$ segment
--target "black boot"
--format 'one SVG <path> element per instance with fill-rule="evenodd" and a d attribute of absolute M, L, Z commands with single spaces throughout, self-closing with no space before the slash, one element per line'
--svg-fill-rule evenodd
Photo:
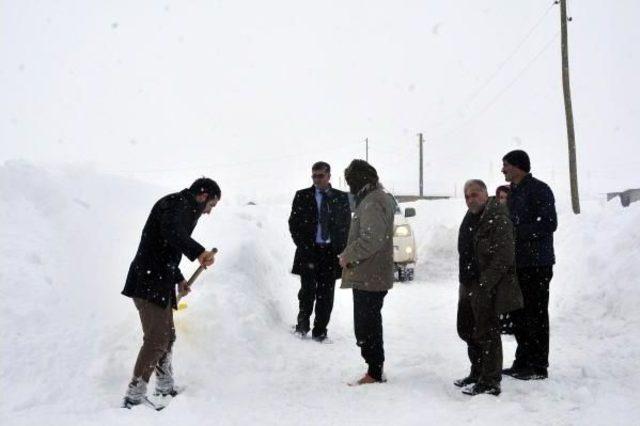
<path fill-rule="evenodd" d="M 522 369 L 513 371 L 508 375 L 516 379 L 521 380 L 543 380 L 548 378 L 548 373 L 546 368 L 526 368 Z"/>
<path fill-rule="evenodd" d="M 312 339 L 317 342 L 321 343 L 328 339 L 326 331 L 323 333 L 312 333 Z"/>
<path fill-rule="evenodd" d="M 502 369 L 502 374 L 508 376 L 515 377 L 515 375 L 520 374 L 525 371 L 530 370 L 527 366 L 523 365 L 519 365 L 514 362 L 514 363 L 510 368 Z"/>
<path fill-rule="evenodd" d="M 490 385 L 482 383 L 477 383 L 471 387 L 463 389 L 462 392 L 467 395 L 473 396 L 481 394 L 488 394 L 492 395 L 497 396 L 501 393 L 500 385 L 496 384 Z"/>
<path fill-rule="evenodd" d="M 454 385 L 461 388 L 467 386 L 471 384 L 474 384 L 478 382 L 478 378 L 470 375 L 466 377 L 455 381 L 454 380 Z"/>

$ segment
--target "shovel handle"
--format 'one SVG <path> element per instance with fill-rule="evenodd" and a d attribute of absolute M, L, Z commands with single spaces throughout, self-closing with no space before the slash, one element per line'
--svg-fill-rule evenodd
<path fill-rule="evenodd" d="M 187 285 L 190 287 L 196 280 L 202 272 L 206 269 L 205 267 L 201 265 L 197 269 L 191 276 L 187 282 Z M 177 299 L 178 301 L 187 294 L 185 293 L 179 293 Z M 211 251 L 214 255 L 218 253 L 218 249 L 214 247 Z"/>

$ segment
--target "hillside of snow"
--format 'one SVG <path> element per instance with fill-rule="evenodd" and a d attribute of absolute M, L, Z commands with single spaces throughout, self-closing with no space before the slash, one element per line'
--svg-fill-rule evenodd
<path fill-rule="evenodd" d="M 413 203 L 418 215 L 411 221 L 420 250 L 415 282 L 397 285 L 388 293 L 383 310 L 388 383 L 353 389 L 345 384 L 365 371 L 353 336 L 351 293 L 338 289 L 329 331 L 333 344 L 296 340 L 289 332 L 297 311 L 298 279 L 289 273 L 294 251 L 286 225 L 289 209 L 287 202 L 258 202 L 249 206 L 240 194 L 225 194 L 212 215 L 202 217 L 193 235 L 200 243 L 220 249 L 216 265 L 201 276 L 188 300 L 189 308 L 175 314 L 178 338 L 173 359 L 177 382 L 188 388 L 161 413 L 140 406 L 130 411 L 119 408 L 143 336 L 132 300 L 120 295 L 128 266 L 135 252 L 142 226 L 153 203 L 161 196 L 189 185 L 188 181 L 172 188 L 161 188 L 80 168 L 46 169 L 23 162 L 7 162 L 0 166 L 0 297 L 4 303 L 0 315 L 0 425 L 67 424 L 217 424 L 512 424 L 517 417 L 519 424 L 633 424 L 640 416 L 636 386 L 640 381 L 640 202 L 625 209 L 618 203 L 587 202 L 580 217 L 560 208 L 556 246 L 558 262 L 551 286 L 551 361 L 549 380 L 529 383 L 504 378 L 502 395 L 468 398 L 451 383 L 467 373 L 466 347 L 456 334 L 455 320 L 457 297 L 457 228 L 466 208 L 462 199 Z M 511 337 L 504 337 L 505 366 L 512 362 L 515 343 Z M 276 187 L 264 199 L 290 199 L 293 194 L 279 194 Z M 184 260 L 181 267 L 187 277 L 197 266 Z"/>

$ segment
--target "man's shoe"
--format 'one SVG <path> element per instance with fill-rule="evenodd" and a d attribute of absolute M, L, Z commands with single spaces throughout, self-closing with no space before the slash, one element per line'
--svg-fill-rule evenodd
<path fill-rule="evenodd" d="M 293 330 L 292 331 L 293 335 L 301 339 L 304 339 L 306 336 L 308 332 L 308 330 L 304 330 L 298 326 L 297 325 L 292 327 Z"/>
<path fill-rule="evenodd" d="M 516 371 L 509 375 L 515 379 L 522 380 L 543 380 L 548 378 L 548 373 L 546 369 L 536 369 L 529 368 Z"/>
<path fill-rule="evenodd" d="M 534 370 L 533 368 L 535 374 L 538 378 L 536 379 L 544 379 L 548 378 L 548 369 L 546 368 L 535 368 L 534 366 Z"/>
<path fill-rule="evenodd" d="M 481 383 L 477 383 L 472 386 L 470 386 L 462 390 L 462 393 L 472 396 L 483 394 L 487 394 L 497 396 L 501 393 L 500 385 L 489 385 Z"/>
<path fill-rule="evenodd" d="M 312 338 L 315 341 L 321 343 L 327 340 L 327 334 L 325 333 L 323 334 L 317 335 L 313 335 Z"/>
<path fill-rule="evenodd" d="M 474 384 L 478 382 L 478 378 L 477 377 L 469 376 L 465 377 L 465 378 L 454 381 L 454 385 L 461 388 L 467 386 L 471 384 Z"/>
<path fill-rule="evenodd" d="M 369 384 L 380 383 L 385 383 L 387 379 L 383 376 L 379 381 L 368 374 L 365 374 L 363 377 L 358 380 L 354 382 L 348 383 L 349 386 L 357 386 Z"/>
<path fill-rule="evenodd" d="M 514 376 L 520 374 L 523 372 L 530 370 L 529 368 L 525 367 L 520 367 L 512 366 L 512 367 L 504 369 L 502 369 L 502 375 L 508 375 L 506 376 L 516 377 Z"/>

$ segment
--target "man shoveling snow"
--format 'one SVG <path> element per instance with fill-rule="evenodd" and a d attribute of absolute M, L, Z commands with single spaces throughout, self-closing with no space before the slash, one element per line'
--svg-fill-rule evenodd
<path fill-rule="evenodd" d="M 197 259 L 202 267 L 211 266 L 214 262 L 214 251 L 209 251 L 190 237 L 201 214 L 209 214 L 220 200 L 221 192 L 215 181 L 207 178 L 200 178 L 193 183 L 190 188 L 162 197 L 154 206 L 144 227 L 136 256 L 131 264 L 122 294 L 132 298 L 140 317 L 144 338 L 135 365 L 132 378 L 123 401 L 123 407 L 130 408 L 143 403 L 159 409 L 146 398 L 146 390 L 151 374 L 156 371 L 156 395 L 174 396 L 179 392 L 174 384 L 171 357 L 171 349 L 176 336 L 173 320 L 173 309 L 178 309 L 175 288 L 177 284 L 182 295 L 191 291 L 178 266 L 183 254 L 192 261 Z"/>

